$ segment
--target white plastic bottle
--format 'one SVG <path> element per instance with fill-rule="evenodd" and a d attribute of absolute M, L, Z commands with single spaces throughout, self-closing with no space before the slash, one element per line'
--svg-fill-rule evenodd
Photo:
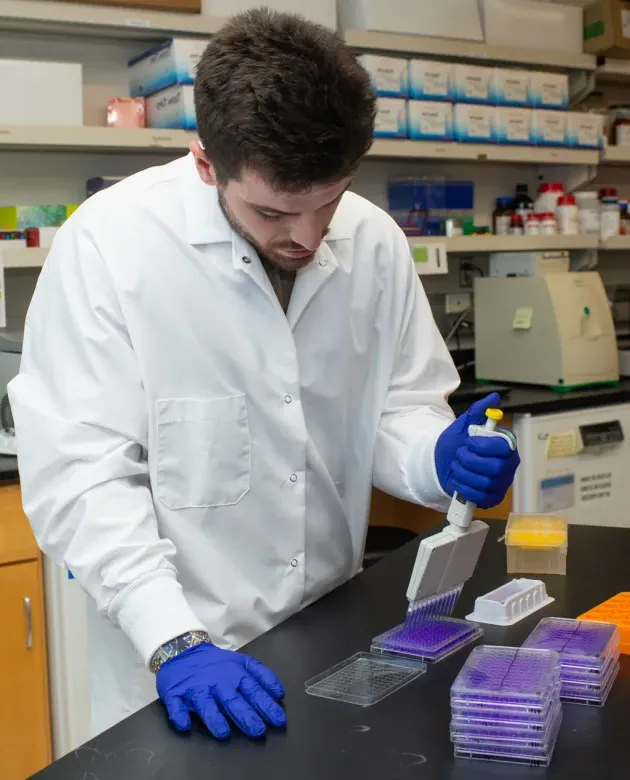
<path fill-rule="evenodd" d="M 564 193 L 563 187 L 562 183 L 554 182 L 556 183 L 542 183 L 539 188 L 538 196 L 535 203 L 535 207 L 534 211 L 537 213 L 547 213 L 551 212 L 555 214 L 558 200 Z"/>
<path fill-rule="evenodd" d="M 575 197 L 571 194 L 561 196 L 558 200 L 558 204 L 555 212 L 558 230 L 558 233 L 562 235 L 577 235 L 579 232 L 579 227 L 578 210 Z"/>
<path fill-rule="evenodd" d="M 605 188 L 600 191 L 600 235 L 602 242 L 620 233 L 620 214 L 617 190 L 613 188 Z"/>
<path fill-rule="evenodd" d="M 575 197 L 578 210 L 579 232 L 584 235 L 600 235 L 600 205 L 597 191 L 584 191 L 575 193 Z"/>

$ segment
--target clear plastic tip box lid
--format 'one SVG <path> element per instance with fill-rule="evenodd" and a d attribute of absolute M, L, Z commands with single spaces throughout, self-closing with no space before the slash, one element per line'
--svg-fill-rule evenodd
<path fill-rule="evenodd" d="M 482 646 L 474 649 L 452 686 L 451 691 L 451 703 L 471 707 L 477 706 L 483 709 L 484 705 L 497 709 L 504 707 L 515 708 L 535 705 L 542 710 L 546 709 L 549 699 L 559 694 L 560 675 L 559 654 L 552 651 L 486 646 Z"/>
<path fill-rule="evenodd" d="M 523 514 L 511 513 L 507 522 L 505 542 L 507 546 L 513 546 L 527 548 L 544 549 L 567 546 L 568 534 L 567 530 L 568 521 L 566 516 L 546 514 Z"/>
<path fill-rule="evenodd" d="M 601 669 L 612 654 L 618 649 L 620 634 L 618 628 L 613 624 L 558 618 L 544 618 L 526 639 L 523 647 L 552 650 L 559 653 L 562 666 L 568 666 Z"/>

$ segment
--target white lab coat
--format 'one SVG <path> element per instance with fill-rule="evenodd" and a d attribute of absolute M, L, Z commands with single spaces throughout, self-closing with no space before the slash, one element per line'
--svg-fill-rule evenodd
<path fill-rule="evenodd" d="M 8 388 L 16 427 L 24 506 L 42 550 L 70 570 L 92 598 L 89 625 L 93 702 L 92 732 L 97 733 L 156 698 L 154 679 L 145 666 L 158 645 L 188 630 L 207 629 L 217 645 L 238 648 L 353 576 L 361 566 L 372 484 L 405 499 L 444 509 L 446 498 L 438 483 L 433 456 L 435 441 L 453 417 L 445 399 L 458 383 L 458 375 L 436 327 L 402 233 L 385 212 L 351 192 L 344 194 L 326 239 L 310 266 L 298 273 L 286 317 L 252 246 L 232 231 L 219 208 L 215 189 L 201 182 L 191 156 L 142 172 L 89 199 L 60 230 L 40 276 L 27 318 L 21 371 Z"/>

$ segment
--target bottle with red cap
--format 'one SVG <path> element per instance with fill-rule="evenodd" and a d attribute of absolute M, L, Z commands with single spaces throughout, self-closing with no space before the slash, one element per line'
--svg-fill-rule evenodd
<path fill-rule="evenodd" d="M 535 212 L 540 213 L 555 213 L 557 206 L 558 199 L 564 195 L 563 184 L 555 181 L 554 183 L 542 183 L 539 188 L 538 196 L 535 203 Z"/>
<path fill-rule="evenodd" d="M 558 233 L 562 235 L 577 235 L 579 232 L 579 222 L 578 209 L 574 195 L 569 194 L 560 196 L 555 212 L 558 230 Z"/>
<path fill-rule="evenodd" d="M 601 239 L 605 241 L 613 236 L 619 235 L 620 231 L 620 213 L 617 192 L 616 188 L 602 188 L 600 191 L 600 211 Z"/>

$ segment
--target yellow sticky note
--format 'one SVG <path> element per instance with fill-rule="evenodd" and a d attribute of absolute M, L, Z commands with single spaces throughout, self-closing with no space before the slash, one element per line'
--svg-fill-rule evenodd
<path fill-rule="evenodd" d="M 525 307 L 521 307 L 516 310 L 512 327 L 519 330 L 529 330 L 532 326 L 533 308 Z"/>
<path fill-rule="evenodd" d="M 573 429 L 562 433 L 550 434 L 547 439 L 546 454 L 547 459 L 560 458 L 568 457 L 578 455 L 583 448 L 581 438 L 577 429 Z"/>

